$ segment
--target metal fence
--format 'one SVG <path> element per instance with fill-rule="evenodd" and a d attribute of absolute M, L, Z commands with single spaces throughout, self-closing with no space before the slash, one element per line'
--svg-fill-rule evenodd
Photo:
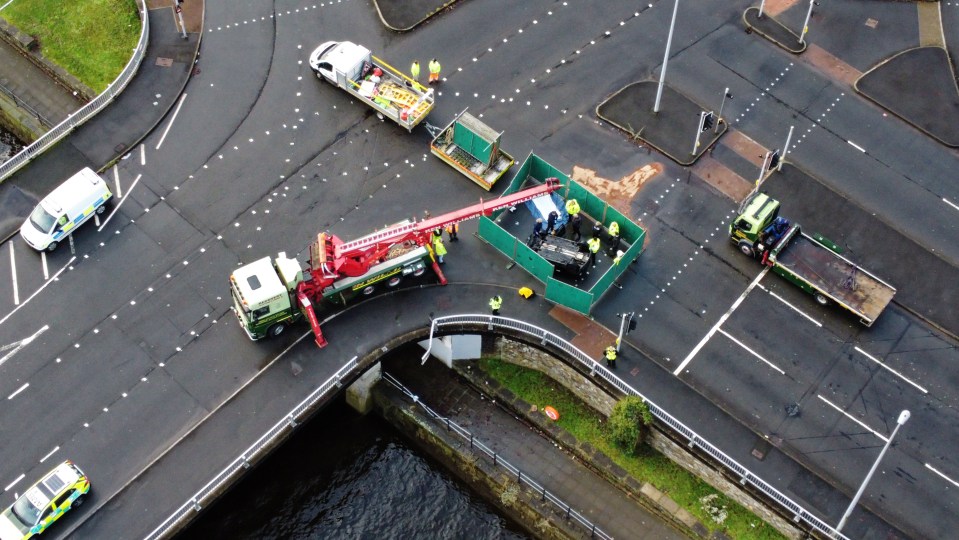
<path fill-rule="evenodd" d="M 0 83 L 0 91 L 11 99 L 17 107 L 27 112 L 41 123 L 44 127 L 48 128 L 52 127 L 52 123 L 38 111 L 34 109 L 31 105 L 25 102 L 21 99 L 11 90 Z"/>
<path fill-rule="evenodd" d="M 0 164 L 0 181 L 4 180 L 85 122 L 114 100 L 126 87 L 135 75 L 146 52 L 149 40 L 149 16 L 146 5 L 145 0 L 136 0 L 139 10 L 142 23 L 140 36 L 136 47 L 130 60 L 115 80 L 101 94 L 36 140 L 8 160 Z"/>
<path fill-rule="evenodd" d="M 523 321 L 497 316 L 474 314 L 464 314 L 439 317 L 433 320 L 430 333 L 430 345 L 437 329 L 444 327 L 469 328 L 490 331 L 504 329 L 522 333 L 535 338 L 543 345 L 549 345 L 562 351 L 571 359 L 579 363 L 592 375 L 600 377 L 625 395 L 638 396 L 645 401 L 654 417 L 687 440 L 690 448 L 697 447 L 737 476 L 743 485 L 749 484 L 775 502 L 793 516 L 793 521 L 797 523 L 803 522 L 816 531 L 831 538 L 848 539 L 844 535 L 763 480 L 677 419 L 651 401 L 600 364 L 567 341 L 549 331 Z"/>
<path fill-rule="evenodd" d="M 384 372 L 383 379 L 397 388 L 423 409 L 430 417 L 444 425 L 448 432 L 454 433 L 469 442 L 470 448 L 478 450 L 492 460 L 493 465 L 503 467 L 521 486 L 526 485 L 535 493 L 539 495 L 542 501 L 547 501 L 559 509 L 566 519 L 575 521 L 589 532 L 591 538 L 598 538 L 606 540 L 613 540 L 612 536 L 602 530 L 561 499 L 549 491 L 543 486 L 501 457 L 494 451 L 479 440 L 475 438 L 473 434 L 447 417 L 444 417 L 419 400 L 417 396 L 404 387 L 400 382 L 389 374 Z"/>
<path fill-rule="evenodd" d="M 301 416 L 312 409 L 319 401 L 332 391 L 338 391 L 342 385 L 341 381 L 349 376 L 359 366 L 355 355 L 335 373 L 268 430 L 256 441 L 245 450 L 169 516 L 159 526 L 145 537 L 149 540 L 158 539 L 176 531 L 179 524 L 192 513 L 199 511 L 208 498 L 217 493 L 224 484 L 234 480 L 237 475 L 249 467 L 251 463 L 259 459 L 262 452 L 273 445 L 278 438 L 287 434 L 295 428 Z"/>

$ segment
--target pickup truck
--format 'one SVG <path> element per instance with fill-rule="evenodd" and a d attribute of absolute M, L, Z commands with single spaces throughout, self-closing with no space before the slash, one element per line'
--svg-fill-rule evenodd
<path fill-rule="evenodd" d="M 434 95 L 433 90 L 423 86 L 373 55 L 366 47 L 347 41 L 329 41 L 316 48 L 310 55 L 309 64 L 318 77 L 348 92 L 377 111 L 381 118 L 387 117 L 409 131 L 424 119 L 434 106 Z"/>
<path fill-rule="evenodd" d="M 821 306 L 833 302 L 858 316 L 862 324 L 870 326 L 891 301 L 896 291 L 893 287 L 839 254 L 839 247 L 820 235 L 810 236 L 802 232 L 799 224 L 793 224 L 779 215 L 780 202 L 763 193 L 757 193 L 745 201 L 740 214 L 729 226 L 730 240 L 747 256 L 760 258 L 763 264 L 770 267 L 773 271 L 812 295 Z"/>

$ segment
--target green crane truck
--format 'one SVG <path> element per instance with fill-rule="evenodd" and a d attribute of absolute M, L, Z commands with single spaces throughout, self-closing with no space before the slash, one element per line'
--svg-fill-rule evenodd
<path fill-rule="evenodd" d="M 756 193 L 744 202 L 740 215 L 729 225 L 730 240 L 747 256 L 758 258 L 773 271 L 812 295 L 822 305 L 834 303 L 855 314 L 863 325 L 871 326 L 892 299 L 896 289 L 841 255 L 838 246 L 819 235 L 810 236 L 802 232 L 800 226 L 779 216 L 780 202 L 763 193 Z"/>

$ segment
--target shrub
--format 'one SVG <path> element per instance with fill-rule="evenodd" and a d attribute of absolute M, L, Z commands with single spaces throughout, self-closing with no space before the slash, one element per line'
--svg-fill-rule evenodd
<path fill-rule="evenodd" d="M 609 419 L 610 436 L 613 442 L 629 454 L 634 455 L 637 448 L 644 438 L 647 426 L 651 424 L 653 418 L 646 403 L 640 398 L 636 396 L 628 396 L 617 402 Z"/>

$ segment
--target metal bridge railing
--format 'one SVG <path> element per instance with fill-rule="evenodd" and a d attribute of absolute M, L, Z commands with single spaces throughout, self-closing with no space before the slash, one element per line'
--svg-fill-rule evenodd
<path fill-rule="evenodd" d="M 454 433 L 469 442 L 470 448 L 478 450 L 492 460 L 493 466 L 501 466 L 508 471 L 511 477 L 515 478 L 520 485 L 526 485 L 535 493 L 539 494 L 542 501 L 548 501 L 561 511 L 567 520 L 573 519 L 589 532 L 591 538 L 599 538 L 605 540 L 612 540 L 613 537 L 601 529 L 543 486 L 501 457 L 494 451 L 479 440 L 475 438 L 473 434 L 449 418 L 441 415 L 419 400 L 419 398 L 388 373 L 383 372 L 383 379 L 401 391 L 423 410 L 429 416 L 444 425 L 449 432 Z"/>
<path fill-rule="evenodd" d="M 740 479 L 740 483 L 750 485 L 777 503 L 791 514 L 796 523 L 802 522 L 825 536 L 837 539 L 848 539 L 844 535 L 763 480 L 660 407 L 569 342 L 549 331 L 523 321 L 497 316 L 474 314 L 463 314 L 440 317 L 433 320 L 430 332 L 430 346 L 437 329 L 445 327 L 470 327 L 474 330 L 489 331 L 499 328 L 512 330 L 538 339 L 542 345 L 549 345 L 563 351 L 571 359 L 579 363 L 592 375 L 600 377 L 625 395 L 638 396 L 644 400 L 655 418 L 689 441 L 689 447 L 697 447 L 724 466 Z M 428 349 L 424 359 L 430 354 Z"/>
<path fill-rule="evenodd" d="M 176 531 L 178 525 L 193 512 L 198 512 L 209 497 L 217 493 L 224 484 L 234 479 L 237 474 L 249 467 L 251 462 L 255 461 L 265 449 L 269 447 L 279 438 L 296 427 L 300 417 L 311 409 L 330 392 L 337 390 L 342 386 L 342 380 L 358 368 L 358 357 L 354 356 L 335 373 L 268 430 L 258 439 L 164 520 L 161 524 L 144 538 L 150 540 L 163 538 L 170 533 Z"/>
<path fill-rule="evenodd" d="M 102 93 L 29 145 L 0 165 L 0 181 L 4 180 L 30 161 L 35 157 L 41 154 L 76 128 L 84 123 L 111 102 L 123 91 L 135 75 L 146 52 L 149 39 L 149 16 L 146 5 L 145 0 L 135 0 L 139 8 L 142 23 L 140 36 L 136 47 L 131 58 L 119 75 Z"/>

